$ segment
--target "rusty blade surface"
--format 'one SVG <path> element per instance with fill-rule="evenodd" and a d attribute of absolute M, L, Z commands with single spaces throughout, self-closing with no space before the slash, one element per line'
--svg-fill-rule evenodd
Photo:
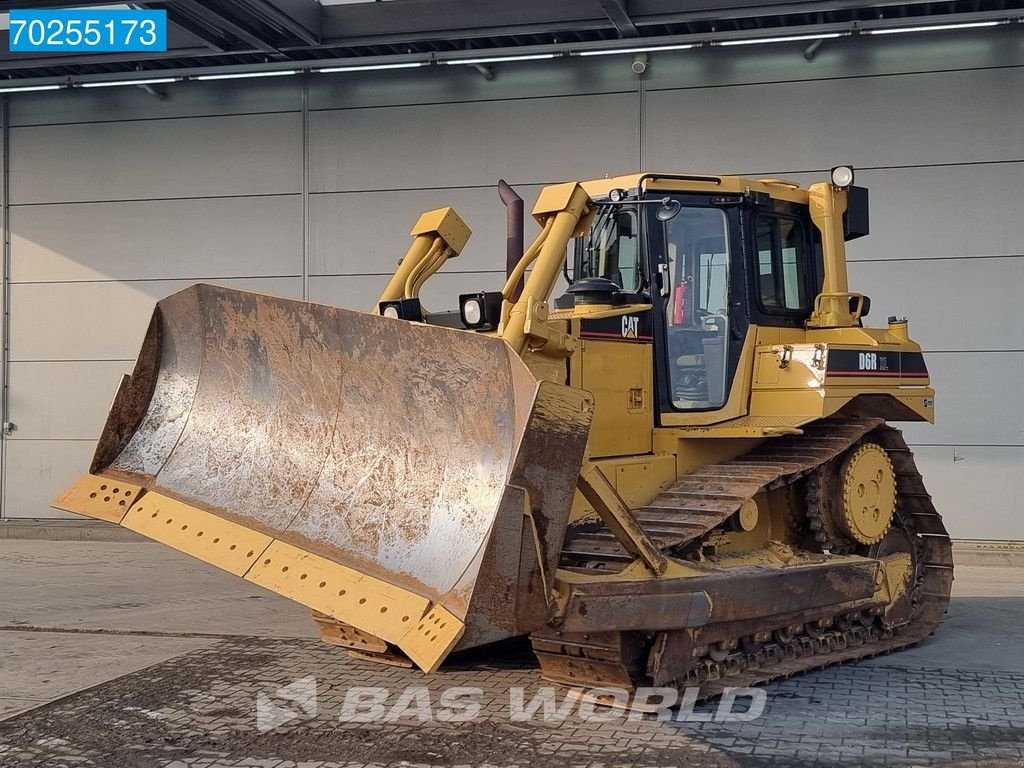
<path fill-rule="evenodd" d="M 134 482 L 447 605 L 464 618 L 499 510 L 522 520 L 522 504 L 504 502 L 514 468 L 533 453 L 552 454 L 551 430 L 571 444 L 560 446 L 565 465 L 550 467 L 568 491 L 558 496 L 557 509 L 537 510 L 564 524 L 590 421 L 577 403 L 575 416 L 537 410 L 539 383 L 502 341 L 476 334 L 416 324 L 336 308 L 199 284 L 158 303 L 134 373 L 120 388 L 97 449 L 91 471 Z M 522 536 L 500 544 L 513 549 L 503 556 L 518 562 Z"/>

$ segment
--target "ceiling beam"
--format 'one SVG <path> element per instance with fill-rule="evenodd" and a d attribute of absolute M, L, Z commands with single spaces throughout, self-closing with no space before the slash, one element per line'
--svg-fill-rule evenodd
<path fill-rule="evenodd" d="M 476 37 L 537 34 L 549 36 L 560 31 L 613 30 L 615 25 L 602 8 L 607 0 L 518 0 L 514 3 L 497 0 L 434 0 L 419 2 L 396 0 L 392 2 L 370 2 L 325 6 L 322 15 L 324 44 L 362 45 L 391 41 L 397 43 L 410 42 L 434 35 L 455 41 Z M 797 14 L 812 15 L 855 10 L 873 10 L 883 14 L 888 9 L 935 5 L 934 0 L 763 0 L 759 4 L 746 0 L 629 0 L 628 18 L 642 34 L 644 26 L 778 17 Z M 936 19 L 946 14 L 927 12 L 925 16 Z M 1024 3 L 1010 2 L 1020 8 Z M 1002 8 L 1009 15 L 1013 10 Z"/>
<path fill-rule="evenodd" d="M 598 1 L 605 13 L 614 25 L 621 38 L 631 38 L 640 36 L 640 32 L 630 17 L 622 0 L 598 0 Z"/>
<path fill-rule="evenodd" d="M 268 53 L 281 55 L 279 50 L 275 47 L 271 41 L 257 34 L 242 26 L 211 5 L 198 2 L 194 0 L 175 0 L 168 7 L 169 17 L 172 11 L 175 15 L 175 24 L 182 15 L 177 9 L 184 11 L 190 15 L 199 19 L 205 24 L 224 31 L 254 48 Z M 219 45 L 224 46 L 225 41 L 221 40 Z"/>
<path fill-rule="evenodd" d="M 189 19 L 174 11 L 168 9 L 167 14 L 168 23 L 173 25 L 202 41 L 212 51 L 216 53 L 225 53 L 227 49 L 223 40 L 215 35 L 209 30 L 194 23 Z"/>
<path fill-rule="evenodd" d="M 231 0 L 230 5 L 246 9 L 269 24 L 285 30 L 296 39 L 312 46 L 321 44 L 321 5 L 314 0 Z"/>

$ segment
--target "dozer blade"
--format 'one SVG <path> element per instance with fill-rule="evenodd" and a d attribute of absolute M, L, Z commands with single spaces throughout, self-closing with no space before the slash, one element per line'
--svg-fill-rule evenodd
<path fill-rule="evenodd" d="M 89 472 L 54 503 L 59 508 L 115 522 L 250 580 L 402 649 L 422 670 L 433 671 L 450 651 L 533 631 L 545 622 L 553 595 L 553 579 L 589 428 L 592 404 L 587 393 L 536 379 L 502 340 L 482 335 L 200 284 L 158 302 L 133 374 L 121 382 Z"/>

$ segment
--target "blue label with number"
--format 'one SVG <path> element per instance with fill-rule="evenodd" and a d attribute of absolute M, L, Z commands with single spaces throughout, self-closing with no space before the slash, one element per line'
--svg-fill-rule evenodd
<path fill-rule="evenodd" d="M 167 51 L 166 10 L 89 9 L 29 10 L 10 10 L 9 19 L 10 52 L 61 52 L 74 53 Z"/>

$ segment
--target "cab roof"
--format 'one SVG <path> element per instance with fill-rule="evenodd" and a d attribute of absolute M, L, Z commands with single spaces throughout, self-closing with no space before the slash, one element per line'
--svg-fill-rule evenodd
<path fill-rule="evenodd" d="M 747 192 L 760 192 L 780 200 L 804 204 L 808 204 L 808 190 L 796 182 L 781 179 L 769 178 L 756 179 L 737 176 L 719 176 L 706 174 L 675 172 L 646 172 L 580 182 L 585 191 L 593 198 L 607 197 L 612 189 L 636 190 L 643 182 L 643 191 L 694 192 L 729 194 L 743 194 Z"/>

